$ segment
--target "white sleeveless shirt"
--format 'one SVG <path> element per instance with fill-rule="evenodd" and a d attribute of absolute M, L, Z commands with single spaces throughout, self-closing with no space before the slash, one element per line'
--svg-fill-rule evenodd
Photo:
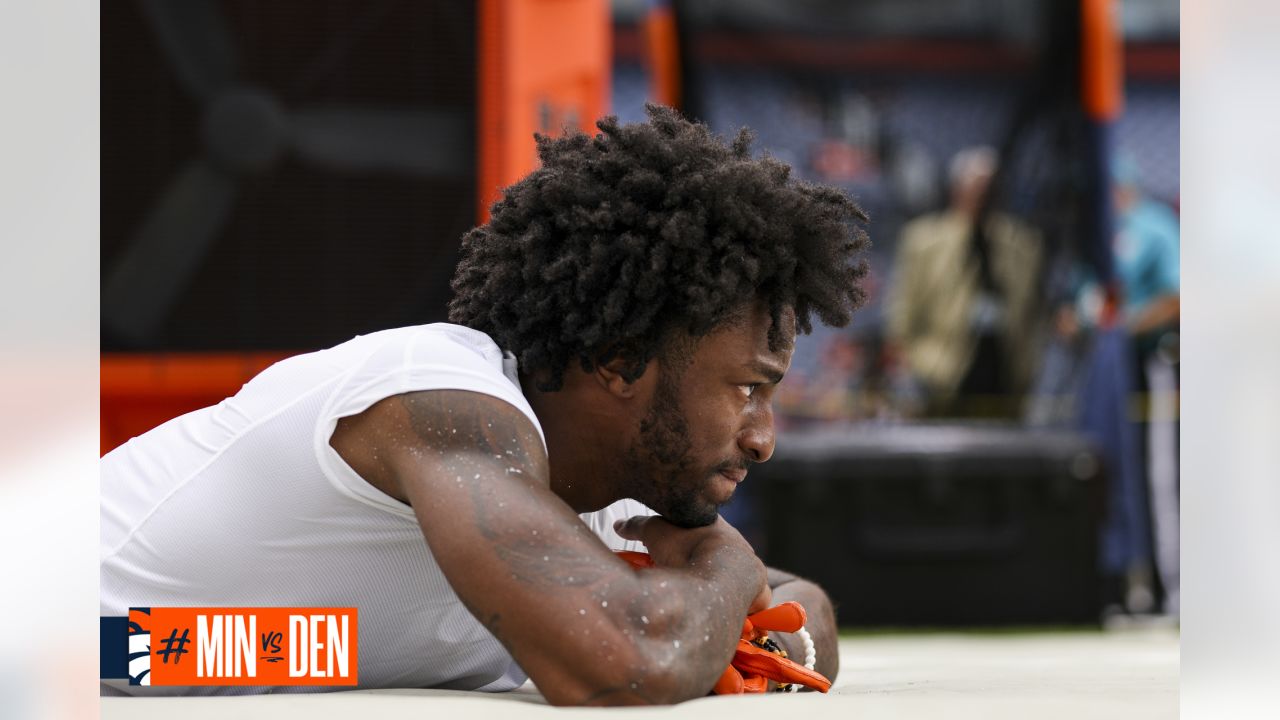
<path fill-rule="evenodd" d="M 124 616 L 130 607 L 199 606 L 321 606 L 358 608 L 359 687 L 447 688 L 505 692 L 527 680 L 507 651 L 462 605 L 433 557 L 411 508 L 374 488 L 356 474 L 328 443 L 339 418 L 359 413 L 383 398 L 406 392 L 437 389 L 469 390 L 496 397 L 521 410 L 542 434 L 540 424 L 520 390 L 513 359 L 483 333 L 455 325 L 437 324 L 389 330 L 357 337 L 334 348 L 286 359 L 264 370 L 231 398 L 168 422 L 106 454 L 101 461 L 100 614 Z M 611 550 L 644 550 L 640 544 L 623 540 L 612 531 L 613 520 L 653 512 L 636 501 L 625 500 L 581 517 Z M 119 680 L 102 685 L 131 694 L 234 694 L 333 690 L 342 688 L 192 687 L 131 687 Z"/>

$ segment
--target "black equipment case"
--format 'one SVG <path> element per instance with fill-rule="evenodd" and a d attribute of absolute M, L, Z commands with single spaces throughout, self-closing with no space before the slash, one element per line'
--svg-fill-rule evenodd
<path fill-rule="evenodd" d="M 768 563 L 818 582 L 834 597 L 841 626 L 910 625 L 1097 624 L 1100 618 L 1101 583 L 1097 562 L 1103 479 L 1099 455 L 1077 434 L 987 425 L 916 425 L 896 427 L 857 427 L 781 435 L 772 461 L 752 469 L 747 485 L 761 531 L 757 549 Z"/>

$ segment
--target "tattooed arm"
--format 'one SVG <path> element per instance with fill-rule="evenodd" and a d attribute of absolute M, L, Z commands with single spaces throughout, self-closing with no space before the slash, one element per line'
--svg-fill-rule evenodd
<path fill-rule="evenodd" d="M 765 570 L 746 542 L 722 520 L 705 528 L 682 530 L 658 518 L 629 521 L 619 532 L 644 539 L 665 567 L 638 572 L 616 557 L 549 487 L 548 463 L 539 435 L 530 420 L 512 406 L 493 397 L 463 391 L 443 390 L 404 394 L 383 400 L 359 415 L 341 420 L 330 443 L 370 484 L 412 505 L 432 552 L 461 601 L 500 640 L 551 703 L 559 705 L 608 705 L 668 703 L 705 695 L 731 659 L 746 610 L 764 586 Z"/>

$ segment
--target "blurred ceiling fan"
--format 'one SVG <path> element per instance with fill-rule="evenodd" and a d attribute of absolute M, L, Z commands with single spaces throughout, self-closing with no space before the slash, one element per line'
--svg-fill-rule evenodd
<path fill-rule="evenodd" d="M 288 153 L 313 166 L 342 171 L 394 173 L 430 177 L 457 177 L 471 174 L 474 163 L 466 144 L 453 141 L 469 132 L 466 113 L 445 110 L 334 106 L 286 109 L 268 89 L 237 81 L 238 62 L 230 31 L 213 0 L 140 0 L 140 7 L 181 87 L 202 107 L 201 132 L 204 154 L 189 161 L 161 194 L 104 277 L 101 300 L 104 326 L 127 342 L 140 345 L 150 342 L 163 327 L 174 305 L 229 218 L 236 198 L 238 178 L 268 172 Z"/>

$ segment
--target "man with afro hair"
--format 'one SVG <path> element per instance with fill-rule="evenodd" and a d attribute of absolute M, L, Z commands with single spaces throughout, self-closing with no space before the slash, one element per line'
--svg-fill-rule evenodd
<path fill-rule="evenodd" d="M 276 364 L 218 406 L 173 421 L 109 454 L 103 461 L 103 615 L 131 606 L 306 605 L 359 607 L 360 686 L 506 690 L 531 678 L 550 703 L 566 705 L 666 704 L 707 694 L 730 662 L 747 612 L 792 599 L 806 607 L 819 671 L 833 680 L 838 670 L 833 609 L 815 584 L 763 566 L 744 539 L 717 514 L 754 463 L 767 461 L 775 448 L 771 398 L 789 365 L 797 332 L 810 332 L 812 319 L 844 327 L 863 298 L 865 215 L 843 192 L 794 180 L 785 163 L 753 156 L 745 129 L 729 144 L 668 108 L 648 105 L 648 122 L 627 125 L 605 117 L 596 136 L 537 137 L 540 167 L 507 189 L 486 223 L 464 236 L 448 323 L 388 330 Z M 198 582 L 182 560 L 154 552 L 169 524 L 183 532 L 181 546 L 203 548 Z M 637 571 L 610 550 L 646 549 L 656 567 Z M 243 488 L 259 511 L 234 515 L 222 509 Z M 796 637 L 775 634 L 794 659 L 805 656 Z"/>

